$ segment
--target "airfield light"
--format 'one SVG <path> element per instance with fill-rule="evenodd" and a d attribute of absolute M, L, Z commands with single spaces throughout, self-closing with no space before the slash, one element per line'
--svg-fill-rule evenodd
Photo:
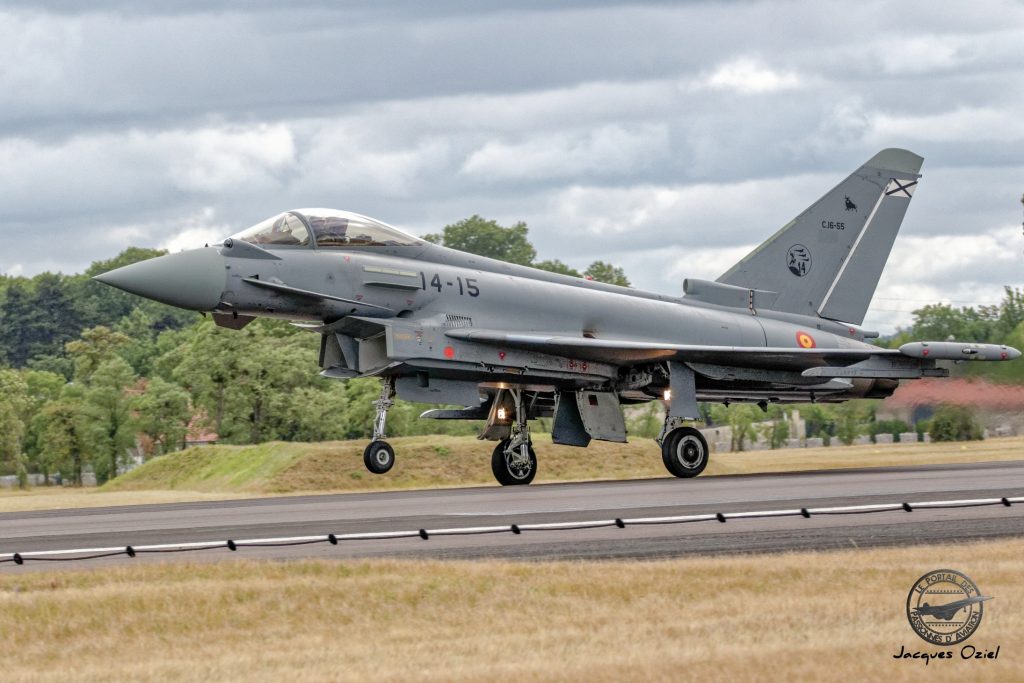
<path fill-rule="evenodd" d="M 664 400 L 666 401 L 670 401 L 671 399 L 671 389 L 666 389 L 664 392 Z"/>

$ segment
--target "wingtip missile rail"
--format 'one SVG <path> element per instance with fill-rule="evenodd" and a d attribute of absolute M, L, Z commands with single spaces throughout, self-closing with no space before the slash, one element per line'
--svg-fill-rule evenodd
<path fill-rule="evenodd" d="M 912 358 L 941 360 L 964 361 L 976 360 L 987 361 L 996 361 L 1013 360 L 1021 357 L 1021 352 L 1016 348 L 1005 345 L 948 341 L 942 342 L 932 342 L 925 341 L 907 343 L 900 346 L 899 351 L 903 354 Z"/>

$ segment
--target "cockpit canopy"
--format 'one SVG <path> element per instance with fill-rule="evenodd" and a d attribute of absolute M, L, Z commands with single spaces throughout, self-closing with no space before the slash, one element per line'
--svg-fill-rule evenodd
<path fill-rule="evenodd" d="M 371 218 L 350 212 L 330 209 L 300 209 L 286 212 L 270 218 L 231 236 L 235 239 L 266 247 L 312 247 L 322 249 L 385 246 L 415 246 L 424 244 L 421 240 Z"/>

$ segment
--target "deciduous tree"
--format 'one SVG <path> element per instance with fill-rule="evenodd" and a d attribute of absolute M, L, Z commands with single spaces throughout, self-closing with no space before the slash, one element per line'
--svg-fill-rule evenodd
<path fill-rule="evenodd" d="M 603 261 L 596 261 L 587 268 L 583 275 L 598 282 L 628 287 L 630 286 L 630 282 L 626 276 L 622 268 Z"/>
<path fill-rule="evenodd" d="M 557 259 L 550 259 L 535 263 L 533 266 L 539 269 L 551 272 L 578 277 L 583 277 L 580 272 Z"/>
<path fill-rule="evenodd" d="M 159 377 L 153 377 L 148 382 L 144 392 L 135 402 L 136 419 L 135 423 L 140 432 L 149 437 L 153 444 L 153 455 L 159 455 L 181 448 L 184 444 L 192 414 L 192 410 L 188 393 L 178 385 L 164 380 Z"/>
<path fill-rule="evenodd" d="M 532 264 L 536 256 L 536 251 L 528 238 L 528 229 L 525 223 L 518 222 L 509 227 L 501 226 L 497 221 L 484 219 L 478 215 L 474 215 L 469 218 L 446 226 L 441 234 L 431 234 L 424 236 L 426 240 L 466 252 L 517 264 L 526 265 Z"/>
<path fill-rule="evenodd" d="M 118 350 L 131 341 L 127 335 L 112 330 L 104 326 L 97 326 L 83 331 L 79 339 L 66 343 L 66 350 L 73 361 L 75 369 L 74 378 L 77 382 L 88 384 L 91 380 L 92 376 L 103 363 L 115 357 Z"/>
<path fill-rule="evenodd" d="M 82 484 L 83 467 L 87 460 L 87 429 L 83 411 L 83 404 L 79 387 L 69 386 L 62 393 L 61 398 L 47 403 L 33 419 L 33 430 L 39 434 L 40 452 L 39 457 L 43 472 L 48 475 L 59 472 L 77 486 Z"/>
<path fill-rule="evenodd" d="M 91 460 L 99 482 L 105 481 L 116 476 L 127 455 L 127 449 L 134 444 L 135 434 L 131 411 L 132 401 L 126 390 L 136 379 L 129 364 L 117 355 L 100 364 L 93 374 L 84 395 L 83 417 L 92 456 Z"/>
<path fill-rule="evenodd" d="M 27 474 L 23 443 L 26 429 L 25 418 L 26 409 L 29 402 L 27 385 L 18 372 L 8 369 L 0 369 L 0 467 L 18 475 L 19 487 L 24 488 L 27 484 Z"/>

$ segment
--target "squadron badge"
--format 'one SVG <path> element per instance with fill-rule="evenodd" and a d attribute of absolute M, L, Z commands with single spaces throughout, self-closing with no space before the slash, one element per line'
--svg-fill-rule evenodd
<path fill-rule="evenodd" d="M 796 244 L 789 248 L 787 256 L 787 264 L 790 271 L 795 275 L 799 277 L 804 277 L 810 271 L 811 265 L 811 256 L 809 251 L 803 244 Z"/>

